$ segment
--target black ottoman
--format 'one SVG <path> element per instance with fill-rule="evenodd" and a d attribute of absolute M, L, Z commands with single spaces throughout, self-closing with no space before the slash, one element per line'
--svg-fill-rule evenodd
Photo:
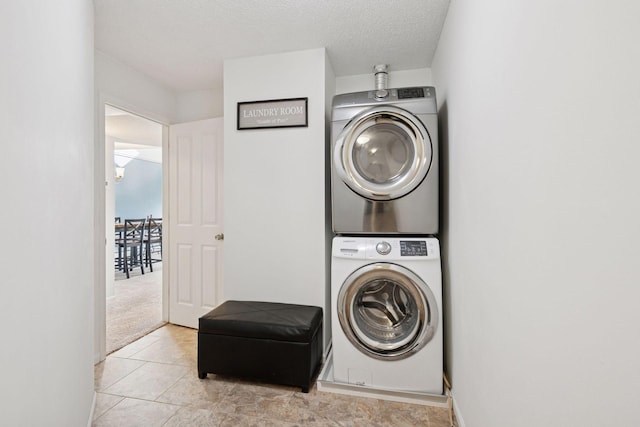
<path fill-rule="evenodd" d="M 322 320 L 323 316 L 321 307 L 277 303 L 240 301 L 229 300 L 225 302 L 199 319 L 198 342 L 198 377 L 204 380 L 208 373 L 235 376 L 301 387 L 303 392 L 308 392 L 313 383 L 314 376 L 321 363 L 323 344 Z"/>

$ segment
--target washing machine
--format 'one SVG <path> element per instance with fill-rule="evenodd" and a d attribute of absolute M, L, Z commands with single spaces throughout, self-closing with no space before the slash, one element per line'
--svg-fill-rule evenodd
<path fill-rule="evenodd" d="M 332 109 L 331 151 L 332 155 L 332 217 L 333 229 L 336 234 L 438 234 L 438 144 L 436 95 L 434 87 L 410 87 L 368 91 L 337 95 L 333 98 Z"/>
<path fill-rule="evenodd" d="M 439 244 L 437 238 L 371 237 L 338 237 L 333 238 L 331 280 L 333 374 L 335 382 L 384 390 L 425 393 L 441 395 L 443 391 L 442 285 Z"/>

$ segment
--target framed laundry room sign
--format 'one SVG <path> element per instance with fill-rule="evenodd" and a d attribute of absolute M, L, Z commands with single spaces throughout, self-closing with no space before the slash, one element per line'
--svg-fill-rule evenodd
<path fill-rule="evenodd" d="M 298 98 L 243 102 L 237 103 L 237 130 L 294 127 L 308 127 L 308 109 L 307 111 L 308 98 L 304 98 Z"/>

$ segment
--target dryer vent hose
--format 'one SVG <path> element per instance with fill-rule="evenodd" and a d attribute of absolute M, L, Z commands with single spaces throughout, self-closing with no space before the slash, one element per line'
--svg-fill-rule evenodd
<path fill-rule="evenodd" d="M 375 88 L 377 91 L 384 90 L 388 89 L 388 75 L 387 70 L 388 64 L 380 64 L 374 66 L 373 71 L 374 69 L 375 83 Z"/>

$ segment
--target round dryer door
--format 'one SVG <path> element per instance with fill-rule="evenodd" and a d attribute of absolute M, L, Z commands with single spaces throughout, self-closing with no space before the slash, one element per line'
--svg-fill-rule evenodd
<path fill-rule="evenodd" d="M 432 144 L 428 131 L 419 119 L 407 111 L 393 106 L 379 106 L 370 109 L 353 118 L 345 127 L 336 140 L 333 153 L 334 169 L 346 185 L 363 197 L 378 201 L 396 199 L 408 194 L 424 180 L 430 168 L 432 157 Z"/>
<path fill-rule="evenodd" d="M 438 318 L 437 303 L 433 293 L 423 281 L 411 271 L 399 265 L 388 263 L 376 263 L 367 265 L 357 270 L 348 277 L 341 287 L 337 302 L 337 312 L 340 324 L 346 336 L 357 349 L 371 357 L 384 360 L 396 360 L 406 358 L 418 351 L 432 339 L 437 327 Z"/>

